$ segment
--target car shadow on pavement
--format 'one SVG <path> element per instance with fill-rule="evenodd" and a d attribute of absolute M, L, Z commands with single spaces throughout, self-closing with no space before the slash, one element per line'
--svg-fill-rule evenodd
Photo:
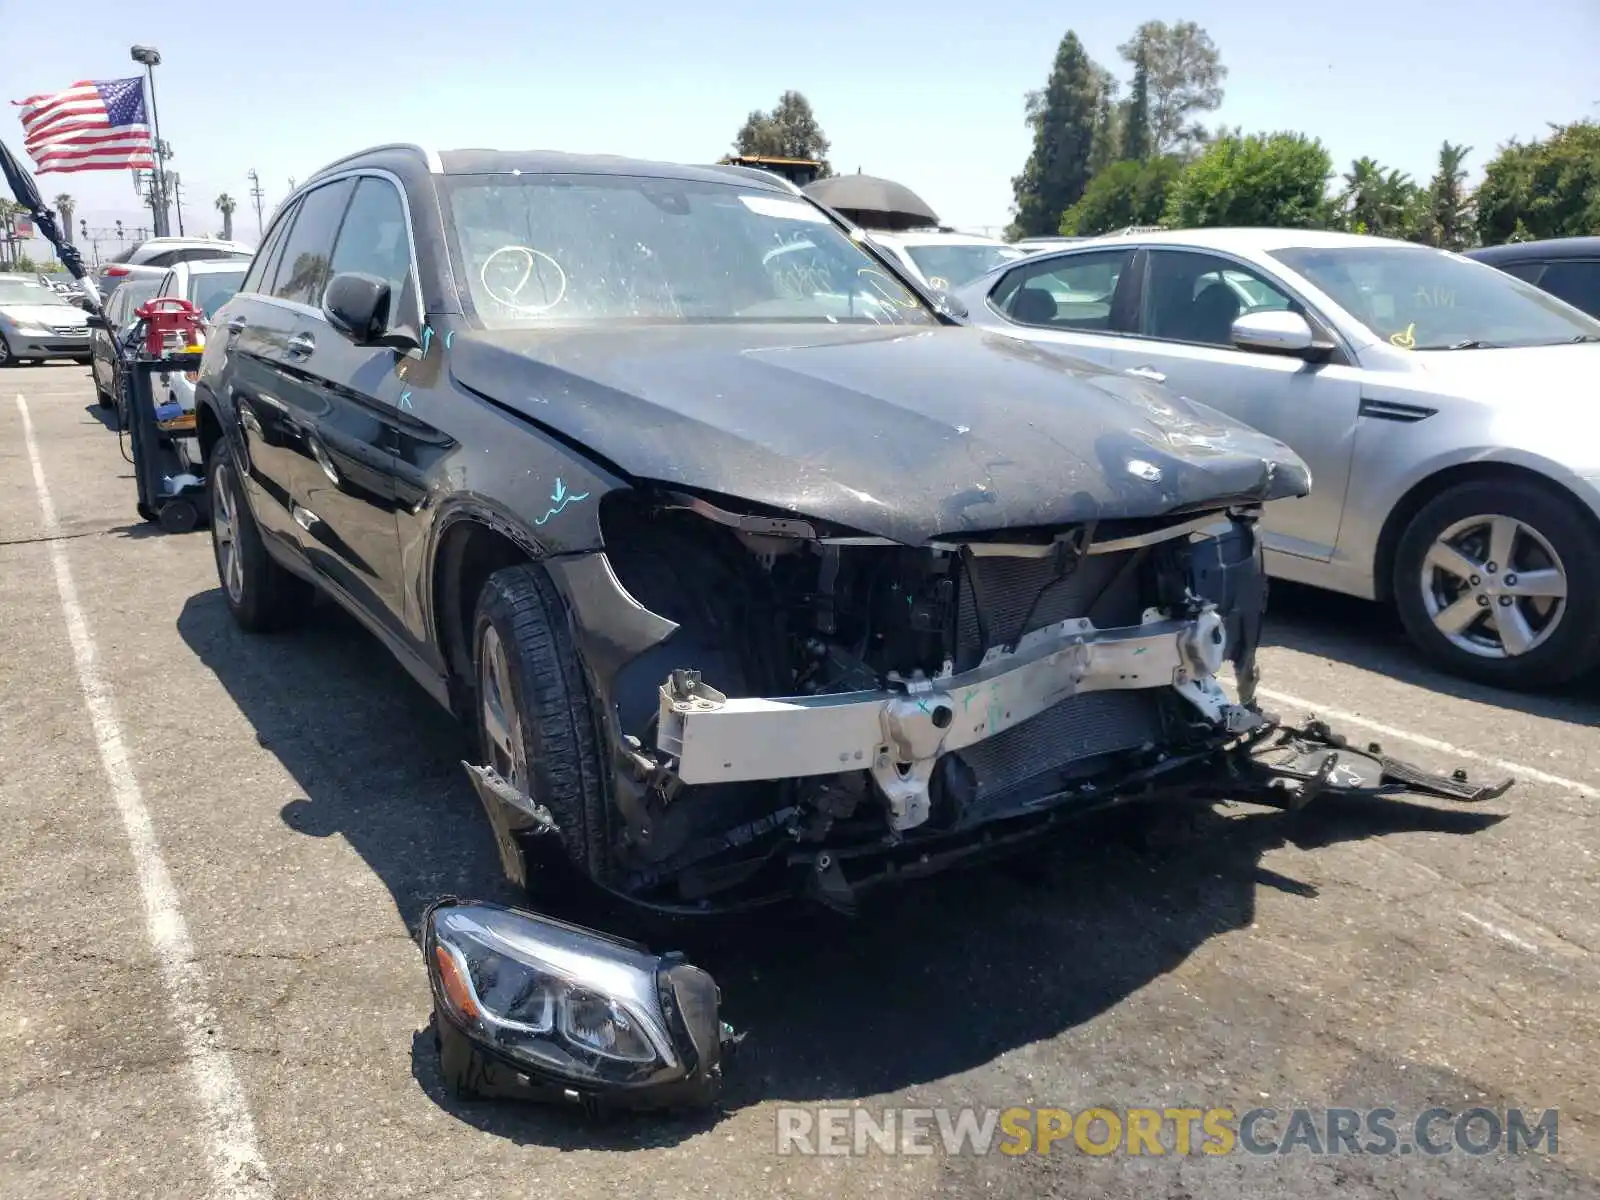
<path fill-rule="evenodd" d="M 1274 579 L 1263 645 L 1280 646 L 1311 656 L 1330 659 L 1441 694 L 1589 728 L 1600 726 L 1600 676 L 1585 678 L 1559 689 L 1522 693 L 1475 683 L 1437 671 L 1413 648 L 1392 608 L 1369 601 Z M 1263 677 L 1263 686 L 1295 691 L 1292 681 Z"/>
<path fill-rule="evenodd" d="M 657 949 L 681 949 L 718 979 L 725 1019 L 747 1035 L 728 1071 L 722 1114 L 586 1119 L 575 1110 L 452 1099 L 443 1085 L 429 1029 L 420 1027 L 410 1048 L 418 1087 L 455 1118 L 518 1143 L 619 1152 L 675 1144 L 713 1127 L 723 1114 L 764 1102 L 844 1101 L 893 1094 L 956 1075 L 1087 1022 L 1175 967 L 1211 938 L 1252 924 L 1257 890 L 1266 886 L 1316 901 L 1316 888 L 1263 868 L 1262 855 L 1286 843 L 1305 848 L 1408 831 L 1470 834 L 1501 821 L 1496 814 L 1389 801 L 1312 808 L 1291 816 L 1252 809 L 1155 817 L 1130 811 L 1094 817 L 1053 847 L 881 893 L 853 921 L 798 906 L 713 926 Z M 285 804 L 281 819 L 298 834 L 344 838 L 385 885 L 413 938 L 428 902 L 447 893 L 515 904 L 520 899 L 502 879 L 489 829 L 460 765 L 465 740 L 459 730 L 354 621 L 327 605 L 300 631 L 271 638 L 248 638 L 235 630 L 218 590 L 191 597 L 177 621 L 181 636 L 215 675 L 305 796 Z"/>
<path fill-rule="evenodd" d="M 119 427 L 118 416 L 115 407 L 104 407 L 97 402 L 85 406 L 85 412 L 91 416 L 95 423 L 102 425 L 105 429 L 114 434 L 118 432 Z"/>

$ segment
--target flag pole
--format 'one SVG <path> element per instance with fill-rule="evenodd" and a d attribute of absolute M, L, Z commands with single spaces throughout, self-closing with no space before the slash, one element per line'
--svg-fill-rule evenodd
<path fill-rule="evenodd" d="M 163 159 L 163 145 L 160 133 L 153 68 L 161 62 L 160 51 L 153 47 L 135 45 L 129 50 L 132 60 L 145 65 L 153 140 L 153 155 L 155 192 L 153 198 L 155 202 L 152 206 L 154 235 L 160 237 L 168 236 L 167 205 L 168 196 L 166 176 Z"/>

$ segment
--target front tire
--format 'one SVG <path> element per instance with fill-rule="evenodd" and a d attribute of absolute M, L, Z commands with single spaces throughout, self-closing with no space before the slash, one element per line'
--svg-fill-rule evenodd
<path fill-rule="evenodd" d="M 476 722 L 481 755 L 508 783 L 551 811 L 567 858 L 580 875 L 599 881 L 605 871 L 607 788 L 596 709 L 569 630 L 562 599 L 541 566 L 524 564 L 498 570 L 485 582 L 476 607 L 473 628 Z M 530 876 L 529 887 L 537 892 L 540 882 Z"/>
<path fill-rule="evenodd" d="M 233 618 L 240 628 L 251 633 L 271 632 L 296 624 L 313 603 L 312 586 L 272 559 L 247 504 L 231 448 L 225 437 L 213 445 L 207 466 L 207 492 L 210 503 L 212 544 L 223 594 Z"/>
<path fill-rule="evenodd" d="M 1600 663 L 1600 538 L 1575 502 L 1533 482 L 1515 479 L 1471 482 L 1452 487 L 1428 502 L 1408 524 L 1397 549 L 1393 585 L 1396 606 L 1411 639 L 1428 658 L 1450 673 L 1490 685 L 1519 690 L 1556 686 L 1583 675 Z"/>
<path fill-rule="evenodd" d="M 15 356 L 4 336 L 0 334 L 0 369 L 20 365 L 20 361 Z"/>

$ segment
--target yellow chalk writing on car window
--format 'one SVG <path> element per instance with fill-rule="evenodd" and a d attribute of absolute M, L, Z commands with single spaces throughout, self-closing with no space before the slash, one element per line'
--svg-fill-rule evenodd
<path fill-rule="evenodd" d="M 1394 333 L 1389 339 L 1392 345 L 1400 348 L 1411 349 L 1415 347 L 1415 322 L 1411 322 L 1404 330 Z"/>

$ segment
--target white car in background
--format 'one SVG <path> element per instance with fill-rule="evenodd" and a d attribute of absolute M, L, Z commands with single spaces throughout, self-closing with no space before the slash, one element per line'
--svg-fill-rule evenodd
<path fill-rule="evenodd" d="M 946 228 L 899 231 L 865 230 L 873 243 L 892 255 L 898 263 L 916 279 L 930 286 L 943 289 L 956 288 L 1001 265 L 1024 257 L 1025 252 L 996 238 L 963 233 Z"/>
<path fill-rule="evenodd" d="M 974 325 L 1155 383 L 1222 412 L 1291 446 L 1312 469 L 1311 495 L 1269 504 L 1264 521 L 1267 571 L 1277 577 L 1393 604 L 1417 647 L 1452 673 L 1495 685 L 1532 688 L 1558 684 L 1600 667 L 1600 421 L 1591 402 L 1600 373 L 1600 321 L 1511 275 L 1453 253 L 1389 239 L 1296 229 L 1190 229 L 1113 235 L 1034 255 L 975 280 L 957 293 Z"/>
<path fill-rule="evenodd" d="M 156 298 L 175 297 L 187 300 L 199 310 L 204 321 L 209 323 L 216 311 L 238 291 L 250 266 L 250 260 L 232 258 L 180 262 L 167 271 L 156 292 Z M 162 425 L 170 432 L 193 427 L 196 409 L 194 388 L 197 372 L 165 373 L 156 375 L 153 399 Z M 197 437 L 174 437 L 179 459 L 195 474 L 203 475 Z"/>

